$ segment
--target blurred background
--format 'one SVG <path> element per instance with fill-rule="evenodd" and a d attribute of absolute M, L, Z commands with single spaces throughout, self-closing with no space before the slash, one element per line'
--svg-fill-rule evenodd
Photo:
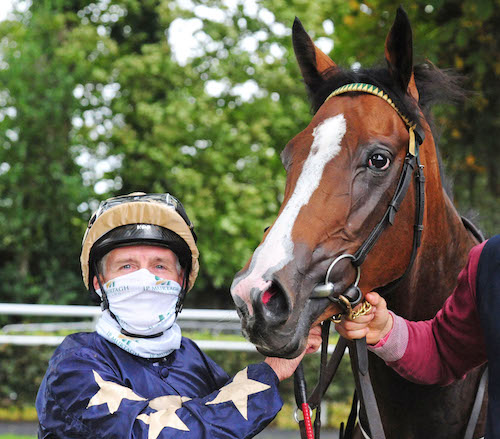
<path fill-rule="evenodd" d="M 312 0 L 0 0 L 0 46 L 0 302 L 90 305 L 80 275 L 79 256 L 82 237 L 89 217 L 101 199 L 134 191 L 169 192 L 181 199 L 195 225 L 201 256 L 201 270 L 197 284 L 187 298 L 186 308 L 233 308 L 228 289 L 234 276 L 260 242 L 264 228 L 274 220 L 281 202 L 286 177 L 278 155 L 287 142 L 307 125 L 312 116 L 291 45 L 291 25 L 297 15 L 317 45 L 341 66 L 356 67 L 382 63 L 385 39 L 400 1 Z M 496 208 L 500 194 L 499 101 L 500 89 L 499 0 L 421 0 L 403 3 L 413 25 L 416 62 L 428 59 L 441 68 L 451 68 L 464 76 L 463 86 L 470 92 L 467 101 L 435 108 L 435 122 L 441 137 L 438 141 L 449 185 L 453 187 L 456 207 L 479 225 L 488 237 L 500 231 L 500 209 Z M 0 344 L 0 417 L 33 418 L 33 399 L 54 347 L 25 347 Z M 214 352 L 213 356 L 230 372 L 245 366 L 256 354 Z M 348 377 L 328 394 L 331 401 L 348 401 L 351 382 Z M 0 325 L 40 323 L 48 319 L 0 315 Z"/>

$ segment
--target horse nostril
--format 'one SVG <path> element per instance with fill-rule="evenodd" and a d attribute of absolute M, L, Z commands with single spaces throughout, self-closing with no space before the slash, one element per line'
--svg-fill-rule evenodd
<path fill-rule="evenodd" d="M 289 303 L 285 292 L 281 289 L 279 285 L 273 282 L 267 290 L 263 292 L 260 299 L 263 305 L 263 312 L 267 320 L 272 320 L 276 324 L 284 323 L 287 319 L 290 313 Z"/>
<path fill-rule="evenodd" d="M 267 305 L 271 299 L 276 293 L 276 291 L 272 289 L 269 289 L 265 291 L 262 296 L 262 301 L 264 305 Z"/>

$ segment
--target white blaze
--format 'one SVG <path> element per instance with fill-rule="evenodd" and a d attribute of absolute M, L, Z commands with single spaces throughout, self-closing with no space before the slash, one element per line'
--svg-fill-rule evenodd
<path fill-rule="evenodd" d="M 243 278 L 236 278 L 233 284 L 233 294 L 237 294 L 248 303 L 250 289 L 254 287 L 261 289 L 268 283 L 262 279 L 265 273 L 268 280 L 271 274 L 281 269 L 292 259 L 294 246 L 291 236 L 294 225 L 301 208 L 307 204 L 320 183 L 326 164 L 339 153 L 342 139 L 346 131 L 345 117 L 341 114 L 325 120 L 313 129 L 313 134 L 314 139 L 309 153 L 295 187 L 292 195 L 264 241 L 254 252 L 249 268 Z"/>

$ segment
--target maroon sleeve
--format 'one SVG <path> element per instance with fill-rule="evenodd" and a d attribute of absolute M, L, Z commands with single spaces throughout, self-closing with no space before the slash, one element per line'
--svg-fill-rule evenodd
<path fill-rule="evenodd" d="M 392 367 L 402 376 L 412 381 L 423 384 L 439 384 L 444 385 L 461 378 L 469 371 L 487 360 L 485 345 L 476 304 L 476 281 L 477 269 L 480 255 L 485 243 L 481 243 L 470 251 L 467 265 L 459 274 L 457 286 L 452 294 L 446 301 L 441 309 L 432 320 L 418 322 L 406 321 L 408 329 L 408 342 L 405 352 L 399 360 L 387 363 Z"/>

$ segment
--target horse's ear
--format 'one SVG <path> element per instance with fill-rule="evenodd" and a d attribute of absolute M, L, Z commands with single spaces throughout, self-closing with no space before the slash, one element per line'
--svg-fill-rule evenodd
<path fill-rule="evenodd" d="M 413 72 L 413 54 L 412 31 L 409 19 L 404 9 L 400 6 L 397 11 L 395 20 L 387 36 L 385 44 L 385 56 L 389 70 L 394 80 L 405 94 L 407 92 L 418 101 L 418 93 L 415 82 Z"/>
<path fill-rule="evenodd" d="M 305 30 L 300 20 L 296 17 L 293 25 L 292 38 L 294 50 L 304 81 L 309 91 L 313 91 L 319 87 L 325 77 L 329 76 L 337 67 L 333 61 L 315 45 Z"/>

